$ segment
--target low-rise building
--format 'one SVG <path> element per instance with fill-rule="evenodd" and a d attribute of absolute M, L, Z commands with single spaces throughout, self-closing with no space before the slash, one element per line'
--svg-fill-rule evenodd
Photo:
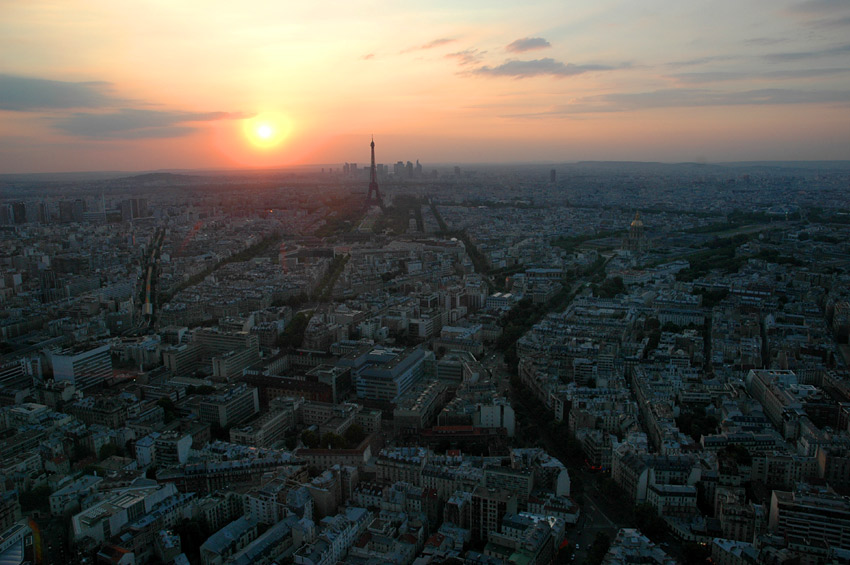
<path fill-rule="evenodd" d="M 258 537 L 258 522 L 251 517 L 242 516 L 221 529 L 207 539 L 200 547 L 200 556 L 202 565 L 221 565 L 246 547 Z"/>

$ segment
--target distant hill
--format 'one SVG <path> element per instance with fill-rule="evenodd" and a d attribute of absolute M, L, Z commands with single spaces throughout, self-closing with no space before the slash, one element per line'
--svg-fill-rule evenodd
<path fill-rule="evenodd" d="M 46 173 L 24 173 L 0 174 L 0 182 L 19 182 L 42 183 L 69 182 L 83 181 L 104 180 L 114 179 L 124 177 L 130 173 L 125 171 L 91 171 L 89 172 L 68 172 Z"/>
<path fill-rule="evenodd" d="M 147 187 L 170 186 L 186 186 L 204 184 L 223 179 L 256 179 L 278 175 L 289 175 L 303 173 L 315 173 L 322 169 L 318 164 L 305 166 L 262 169 L 175 169 L 149 172 L 107 171 L 9 174 L 0 174 L 0 185 L 6 187 L 70 183 L 90 183 L 110 185 L 115 184 Z M 631 171 L 656 172 L 660 173 L 674 171 L 707 173 L 712 171 L 739 174 L 749 171 L 785 174 L 793 172 L 810 173 L 850 170 L 850 160 L 822 161 L 750 161 L 728 162 L 686 162 L 672 163 L 645 161 L 601 161 L 563 161 L 499 163 L 431 163 L 432 167 L 447 167 L 457 165 L 467 169 L 474 167 L 486 170 L 535 169 L 547 170 L 553 166 L 588 170 L 626 172 Z M 326 166 L 333 168 L 339 164 Z"/>
<path fill-rule="evenodd" d="M 850 169 L 850 161 L 844 160 L 836 160 L 834 161 L 754 161 L 738 162 L 718 163 L 718 165 L 740 168 L 744 167 L 749 168 L 774 169 L 803 169 L 826 170 L 845 170 Z"/>
<path fill-rule="evenodd" d="M 571 166 L 582 169 L 586 169 L 623 172 L 632 171 L 640 171 L 646 173 L 652 172 L 677 171 L 699 171 L 703 173 L 710 170 L 714 170 L 718 171 L 728 167 L 725 165 L 711 163 L 689 162 L 673 163 L 651 162 L 629 161 L 580 161 Z M 571 167 L 568 163 L 566 166 Z"/>
<path fill-rule="evenodd" d="M 723 171 L 740 173 L 746 171 L 758 171 L 779 173 L 796 171 L 812 173 L 820 171 L 843 171 L 850 170 L 850 161 L 752 161 L 730 162 L 683 162 L 675 163 L 624 161 L 584 161 L 576 162 L 571 166 L 588 169 L 624 171 L 628 170 L 641 171 L 661 171 L 665 170 L 694 171 Z"/>
<path fill-rule="evenodd" d="M 196 175 L 192 175 L 161 172 L 152 172 L 114 179 L 120 181 L 127 181 L 139 184 L 189 184 L 197 182 L 200 180 L 209 180 L 202 176 Z"/>

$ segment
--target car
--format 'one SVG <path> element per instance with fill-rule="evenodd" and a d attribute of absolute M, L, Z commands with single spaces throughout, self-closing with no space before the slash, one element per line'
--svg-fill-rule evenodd
<path fill-rule="evenodd" d="M 580 545 L 577 543 L 575 546 L 576 551 L 578 551 L 580 549 Z"/>

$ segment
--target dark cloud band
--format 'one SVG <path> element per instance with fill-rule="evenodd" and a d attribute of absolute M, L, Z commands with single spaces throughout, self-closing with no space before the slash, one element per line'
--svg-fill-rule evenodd
<path fill-rule="evenodd" d="M 506 76 L 520 78 L 548 75 L 558 77 L 564 77 L 573 76 L 593 71 L 608 71 L 618 67 L 591 64 L 577 65 L 570 63 L 566 64 L 550 58 L 531 60 L 511 60 L 495 67 L 483 66 L 471 71 L 475 74 L 489 76 Z"/>
<path fill-rule="evenodd" d="M 516 40 L 506 46 L 506 50 L 510 52 L 518 53 L 533 50 L 547 48 L 552 45 L 545 39 L 540 37 L 535 37 L 533 38 L 525 38 Z"/>
<path fill-rule="evenodd" d="M 802 104 L 850 104 L 850 91 L 807 91 L 792 89 L 761 89 L 732 92 L 725 92 L 707 89 L 667 89 L 646 92 L 624 93 L 615 93 L 581 98 L 570 104 L 554 107 L 542 112 L 522 114 L 515 114 L 510 117 L 537 118 L 597 113 L 638 111 L 648 109 L 699 107 L 793 105 Z"/>
<path fill-rule="evenodd" d="M 12 111 L 32 111 L 50 109 L 94 108 L 114 103 L 115 99 L 108 92 L 109 83 L 101 82 L 68 82 L 35 78 L 6 74 L 0 74 L 0 109 Z"/>
<path fill-rule="evenodd" d="M 177 137 L 193 132 L 196 128 L 185 124 L 231 119 L 241 119 L 249 116 L 244 114 L 221 112 L 204 113 L 131 109 L 123 109 L 106 113 L 76 113 L 68 117 L 59 119 L 54 122 L 54 127 L 71 135 L 93 139 L 132 139 Z"/>

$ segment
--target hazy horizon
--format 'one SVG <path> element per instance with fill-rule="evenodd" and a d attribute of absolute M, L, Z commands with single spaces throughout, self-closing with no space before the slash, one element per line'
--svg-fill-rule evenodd
<path fill-rule="evenodd" d="M 539 162 L 527 161 L 505 162 L 447 162 L 427 163 L 427 171 L 444 169 L 448 170 L 455 166 L 466 167 L 499 168 L 526 167 L 546 169 L 550 167 L 566 167 L 582 165 L 603 165 L 607 164 L 628 165 L 689 166 L 700 166 L 724 168 L 768 167 L 777 169 L 792 168 L 816 170 L 820 167 L 830 166 L 839 169 L 850 169 L 850 160 L 752 161 L 705 162 L 687 161 L 671 162 L 651 161 L 586 160 L 588 161 L 543 161 Z M 310 163 L 267 167 L 195 168 L 174 168 L 127 170 L 89 170 L 10 173 L 0 172 L 0 178 L 35 177 L 85 177 L 109 179 L 129 178 L 153 174 L 171 174 L 179 176 L 206 175 L 225 175 L 234 173 L 269 174 L 278 172 L 303 171 L 314 173 L 336 171 L 341 173 L 344 162 L 338 163 Z M 357 163 L 364 176 L 368 168 L 368 163 Z M 393 163 L 382 163 L 389 166 Z"/>

